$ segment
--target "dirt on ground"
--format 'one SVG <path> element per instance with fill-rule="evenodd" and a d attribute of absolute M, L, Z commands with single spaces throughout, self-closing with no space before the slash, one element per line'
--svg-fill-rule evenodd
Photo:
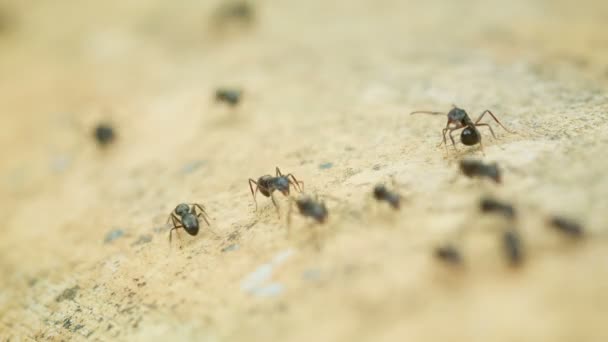
<path fill-rule="evenodd" d="M 608 1 L 592 1 L 308 0 L 231 2 L 225 1 L 0 1 L 0 273 L 0 340 L 202 341 L 605 341 L 608 336 L 608 185 L 607 170 L 608 126 Z M 288 229 L 290 199 L 276 192 L 279 216 L 270 199 L 257 193 L 257 211 L 247 181 L 274 172 L 276 167 L 304 182 L 304 192 L 325 200 L 330 216 L 322 225 L 293 212 Z M 483 146 L 439 146 L 447 115 L 408 115 L 413 110 L 449 111 L 453 104 L 465 109 L 473 119 L 489 108 L 512 134 L 484 116 L 497 138 L 480 126 Z M 204 204 L 211 221 L 194 237 L 179 229 L 169 245 L 168 215 L 181 202 Z M 499 164 L 503 183 L 462 176 L 457 163 L 465 157 Z M 479 199 L 488 195 L 514 205 L 516 220 L 480 213 Z M 519 232 L 523 262 L 513 267 L 505 256 L 502 235 L 509 228 Z M 583 238 L 574 238 L 549 227 L 547 219 L 558 214 L 583 225 Z M 382 182 L 402 195 L 400 211 L 373 200 L 372 188 Z M 442 244 L 453 244 L 463 256 L 460 266 L 436 259 L 434 249 Z M 115 128 L 116 139 L 103 147 L 96 142 L 92 130 L 102 121 Z M 237 106 L 214 99 L 217 88 L 243 90 Z"/>

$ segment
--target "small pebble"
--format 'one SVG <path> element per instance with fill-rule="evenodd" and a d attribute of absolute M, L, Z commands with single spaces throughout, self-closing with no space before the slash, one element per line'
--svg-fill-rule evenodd
<path fill-rule="evenodd" d="M 139 245 L 151 242 L 152 240 L 152 235 L 147 234 L 145 235 L 141 235 L 138 239 L 138 240 L 131 244 L 132 246 Z"/>
<path fill-rule="evenodd" d="M 123 236 L 124 235 L 124 231 L 121 229 L 116 229 L 107 233 L 104 240 L 104 243 L 109 243 Z"/>
<path fill-rule="evenodd" d="M 333 163 L 329 162 L 325 163 L 323 163 L 319 165 L 319 168 L 322 169 L 329 169 L 333 167 Z"/>
<path fill-rule="evenodd" d="M 202 160 L 196 160 L 186 164 L 182 167 L 181 172 L 183 174 L 188 174 L 193 172 L 197 170 L 206 164 L 206 161 Z"/>

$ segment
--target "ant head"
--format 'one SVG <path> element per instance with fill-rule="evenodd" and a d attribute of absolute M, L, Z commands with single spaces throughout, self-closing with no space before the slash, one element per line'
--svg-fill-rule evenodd
<path fill-rule="evenodd" d="M 275 181 L 275 185 L 276 189 L 280 191 L 283 195 L 288 196 L 290 193 L 290 185 L 289 180 L 288 178 L 284 176 L 279 176 L 281 177 L 277 177 Z"/>
<path fill-rule="evenodd" d="M 468 115 L 465 110 L 462 109 L 454 106 L 448 113 L 448 122 L 451 123 L 461 123 Z"/>
<path fill-rule="evenodd" d="M 474 128 L 470 127 L 466 127 L 461 133 L 461 141 L 464 145 L 471 146 L 476 144 L 480 142 L 480 136 L 478 131 Z"/>
<path fill-rule="evenodd" d="M 175 213 L 179 216 L 181 216 L 188 213 L 190 209 L 188 204 L 182 203 L 175 208 Z"/>

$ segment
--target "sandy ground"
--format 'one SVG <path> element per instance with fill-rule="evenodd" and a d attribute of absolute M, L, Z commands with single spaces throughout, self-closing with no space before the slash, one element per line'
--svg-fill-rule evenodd
<path fill-rule="evenodd" d="M 608 305 L 608 180 L 607 176 L 608 88 L 608 3 L 604 1 L 418 1 L 414 0 L 254 1 L 251 20 L 217 18 L 218 1 L 58 1 L 0 1 L 0 223 L 0 336 L 2 340 L 251 341 L 606 341 Z M 295 214 L 289 235 L 286 226 L 287 199 L 277 195 L 282 214 L 279 220 L 270 200 L 260 196 L 257 213 L 246 180 L 274 172 L 275 165 L 304 181 L 306 191 L 326 198 L 331 219 L 320 227 Z M 458 152 L 437 147 L 446 118 L 441 116 L 408 116 L 413 109 L 449 110 L 456 103 L 475 117 L 490 108 L 515 135 L 496 127 L 497 140 L 482 128 L 484 150 L 458 145 Z M 527 259 L 521 268 L 508 267 L 500 246 L 499 231 L 508 224 L 498 217 L 480 215 L 476 203 L 486 193 L 515 204 Z M 182 231 L 170 247 L 166 217 L 179 202 L 200 202 L 207 207 L 216 236 L 205 228 L 193 238 Z M 498 162 L 504 173 L 503 185 L 461 176 L 456 163 L 465 155 Z M 554 212 L 582 222 L 589 233 L 582 241 L 571 241 L 548 229 L 544 222 Z M 374 183 L 396 181 L 405 200 L 399 212 L 370 200 Z M 444 242 L 456 243 L 465 257 L 463 267 L 450 267 L 432 258 L 433 247 Z M 116 143 L 101 150 L 92 138 L 91 130 L 100 119 L 114 123 L 118 134 Z M 234 109 L 212 100 L 218 86 L 243 88 L 243 102 Z M 451 240 L 466 229 L 462 240 Z"/>

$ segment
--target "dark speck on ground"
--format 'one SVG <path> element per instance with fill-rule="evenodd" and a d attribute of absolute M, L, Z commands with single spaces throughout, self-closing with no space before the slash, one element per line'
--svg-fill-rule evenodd
<path fill-rule="evenodd" d="M 232 244 L 224 248 L 220 251 L 225 252 L 235 251 L 239 249 L 239 245 L 237 244 Z"/>
<path fill-rule="evenodd" d="M 104 123 L 100 123 L 95 127 L 94 134 L 95 138 L 100 146 L 104 146 L 109 144 L 115 140 L 116 135 L 114 130 L 110 124 Z"/>
<path fill-rule="evenodd" d="M 197 160 L 189 162 L 182 167 L 181 172 L 183 174 L 189 174 L 197 170 L 206 164 L 206 161 L 200 160 Z"/>
<path fill-rule="evenodd" d="M 71 159 L 69 156 L 65 155 L 58 155 L 54 157 L 53 157 L 51 161 L 51 167 L 52 171 L 57 173 L 61 173 L 67 170 L 69 167 L 71 163 Z"/>
<path fill-rule="evenodd" d="M 329 169 L 333 167 L 333 163 L 329 162 L 325 163 L 323 163 L 319 165 L 319 168 L 322 169 Z"/>
<path fill-rule="evenodd" d="M 146 234 L 147 235 L 142 235 L 131 245 L 134 246 L 139 245 L 151 242 L 152 240 L 152 235 Z"/>
<path fill-rule="evenodd" d="M 124 231 L 121 229 L 114 229 L 106 234 L 104 241 L 104 243 L 109 243 L 123 236 L 124 235 Z"/>
<path fill-rule="evenodd" d="M 77 293 L 80 288 L 77 284 L 76 286 L 64 290 L 60 295 L 56 297 L 56 302 L 61 302 L 65 300 L 72 300 L 76 297 Z"/>

